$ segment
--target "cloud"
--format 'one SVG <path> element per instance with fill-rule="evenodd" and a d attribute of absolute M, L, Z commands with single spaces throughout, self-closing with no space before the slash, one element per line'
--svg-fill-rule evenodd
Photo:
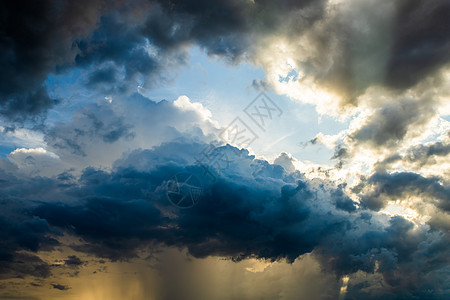
<path fill-rule="evenodd" d="M 53 128 L 46 136 L 47 144 L 57 151 L 60 152 L 66 151 L 79 156 L 85 156 L 87 155 L 84 149 L 89 145 L 84 144 L 90 140 L 98 139 L 106 144 L 112 144 L 122 138 L 128 140 L 130 140 L 134 138 L 130 125 L 125 124 L 125 120 L 121 117 L 117 116 L 108 104 L 92 104 L 87 106 L 80 110 L 75 112 L 74 119 L 74 124 L 59 124 Z"/>
<path fill-rule="evenodd" d="M 450 188 L 444 183 L 443 185 L 439 178 L 435 177 L 427 178 L 415 173 L 409 172 L 400 172 L 391 174 L 385 173 L 375 173 L 366 181 L 355 189 L 359 189 L 366 184 L 369 192 L 362 196 L 362 204 L 368 208 L 377 210 L 383 207 L 388 200 L 396 200 L 411 197 L 419 197 L 424 201 L 436 202 L 436 205 L 441 209 L 448 212 L 450 208 Z"/>
<path fill-rule="evenodd" d="M 445 217 L 448 212 L 448 186 L 437 177 L 427 177 L 411 172 L 386 173 L 381 171 L 365 178 L 355 187 L 335 183 L 328 177 L 310 179 L 295 169 L 294 158 L 284 152 L 272 164 L 228 145 L 215 147 L 228 156 L 228 164 L 221 169 L 199 164 L 198 159 L 218 131 L 207 109 L 183 97 L 172 103 L 164 101 L 157 103 L 138 94 L 125 98 L 118 97 L 82 108 L 76 112 L 72 123 L 58 124 L 48 131 L 45 139 L 49 148 L 64 162 L 77 169 L 41 177 L 23 171 L 22 160 L 32 154 L 38 166 L 45 162 L 47 149 L 19 149 L 10 158 L 14 163 L 3 160 L 1 195 L 19 200 L 25 212 L 16 207 L 5 211 L 5 217 L 12 211 L 21 218 L 7 221 L 10 228 L 22 228 L 28 235 L 23 240 L 20 234 L 3 241 L 8 259 L 3 268 L 5 276 L 48 276 L 52 269 L 42 259 L 43 273 L 30 268 L 22 270 L 14 263 L 21 248 L 36 253 L 62 243 L 58 238 L 61 231 L 67 238 L 64 244 L 76 252 L 117 261 L 131 261 L 140 257 L 140 253 L 161 247 L 184 249 L 195 258 L 224 257 L 236 262 L 251 259 L 294 262 L 308 254 L 313 255 L 328 273 L 350 278 L 347 288 L 348 295 L 363 295 L 368 299 L 386 295 L 416 296 L 431 288 L 433 297 L 443 292 L 444 284 L 438 278 L 445 265 L 445 254 L 448 250 Z M 181 171 L 197 176 L 202 187 L 200 201 L 192 209 L 177 209 L 167 199 L 167 181 Z M 410 220 L 382 212 L 390 200 L 420 197 L 432 207 L 421 212 L 430 217 L 426 220 Z M 81 268 L 83 261 L 75 255 L 62 260 L 68 265 Z M 367 290 L 353 282 L 362 282 L 372 287 L 377 284 L 371 281 L 382 280 L 385 288 Z M 374 113 L 363 126 L 378 128 L 372 119 L 382 118 L 389 114 Z M 94 155 L 100 153 L 103 160 L 96 167 Z M 446 150 L 441 147 L 428 153 L 444 154 Z M 162 138 L 160 133 L 165 131 L 171 134 Z M 111 154 L 115 154 L 104 160 L 104 153 Z M 361 273 L 370 278 L 363 281 Z M 396 109 L 402 106 L 393 104 Z"/>
<path fill-rule="evenodd" d="M 3 69 L 0 79 L 0 106 L 2 116 L 12 120 L 21 119 L 37 114 L 43 113 L 57 101 L 48 95 L 43 83 L 48 73 L 56 71 L 56 67 L 69 62 L 75 57 L 76 49 L 72 47 L 74 41 L 91 31 L 95 27 L 101 8 L 101 1 L 83 1 L 75 4 L 68 1 L 61 2 L 57 5 L 52 1 L 27 1 L 26 3 L 2 2 L 1 7 L 2 41 L 0 45 L 0 63 Z"/>
<path fill-rule="evenodd" d="M 14 217 L 10 207 L 6 207 L 0 216 L 0 222 L 2 229 L 0 243 L 1 247 L 0 256 L 0 278 L 4 279 L 13 278 L 23 278 L 26 276 L 43 277 L 44 278 L 50 276 L 50 266 L 35 254 L 39 250 L 51 250 L 60 243 L 49 235 L 58 233 L 50 228 L 46 220 L 35 217 L 28 219 L 21 212 L 16 212 Z M 14 219 L 16 218 L 18 213 L 19 219 Z M 6 206 L 3 202 L 2 206 Z M 29 253 L 22 251 L 29 251 Z"/>
<path fill-rule="evenodd" d="M 407 158 L 413 156 L 418 150 L 413 148 L 424 146 L 431 141 L 437 140 L 446 145 L 449 125 L 444 117 L 439 115 L 439 107 L 444 104 L 445 95 L 440 92 L 446 85 L 435 78 L 429 78 L 414 88 L 402 93 L 388 92 L 384 89 L 372 88 L 367 90 L 361 99 L 360 111 L 352 117 L 347 128 L 334 135 L 326 135 L 320 132 L 309 142 L 313 144 L 320 143 L 335 151 L 332 160 L 337 160 L 336 168 L 343 169 L 352 169 L 357 172 L 368 175 L 376 169 L 397 170 L 412 170 L 426 176 L 432 175 L 439 176 L 440 172 L 431 166 L 420 165 Z M 430 153 L 430 163 L 437 160 L 445 165 L 445 148 L 441 154 L 436 156 Z M 431 151 L 439 151 L 436 146 Z"/>
<path fill-rule="evenodd" d="M 435 112 L 431 103 L 425 101 L 408 99 L 403 99 L 384 106 L 376 110 L 357 131 L 350 134 L 349 138 L 357 141 L 357 143 L 368 143 L 375 147 L 391 147 L 396 144 L 401 143 L 407 134 L 413 134 L 413 129 L 419 128 L 427 124 Z"/>
<path fill-rule="evenodd" d="M 416 169 L 422 169 L 426 166 L 436 164 L 440 157 L 446 158 L 450 152 L 450 145 L 445 142 L 432 142 L 430 143 L 417 145 L 413 146 L 405 151 L 403 155 L 398 154 L 388 157 L 378 164 L 380 168 L 390 166 L 399 162 L 408 165 L 409 169 L 413 168 Z"/>
<path fill-rule="evenodd" d="M 295 171 L 295 167 L 293 163 L 294 159 L 291 155 L 288 154 L 283 152 L 274 160 L 274 164 L 282 166 L 286 172 L 291 173 Z"/>
<path fill-rule="evenodd" d="M 134 91 L 138 84 L 149 87 L 160 81 L 171 80 L 170 70 L 186 63 L 185 47 L 197 44 L 209 53 L 233 62 L 245 60 L 262 65 L 268 74 L 268 81 L 280 91 L 279 76 L 286 77 L 278 71 L 287 63 L 297 72 L 299 81 L 283 83 L 299 88 L 312 84 L 322 94 L 339 95 L 338 106 L 344 107 L 358 105 L 358 98 L 369 86 L 381 85 L 396 89 L 410 88 L 448 64 L 449 43 L 446 16 L 450 8 L 445 0 L 417 1 L 407 4 L 402 1 L 388 2 L 354 0 L 349 2 L 331 1 L 280 1 L 275 5 L 269 1 L 170 1 L 139 1 L 126 2 L 83 1 L 76 4 L 67 1 L 57 4 L 45 0 L 28 4 L 26 10 L 11 3 L 2 3 L 4 30 L 1 50 L 2 64 L 7 68 L 3 74 L 0 98 L 3 116 L 14 120 L 44 112 L 57 101 L 49 96 L 43 84 L 49 74 L 54 74 L 80 67 L 87 72 L 86 87 L 116 94 Z"/>
<path fill-rule="evenodd" d="M 58 284 L 51 284 L 51 286 L 55 289 L 57 289 L 63 291 L 69 290 L 70 288 L 69 286 Z"/>
<path fill-rule="evenodd" d="M 123 153 L 131 152 L 136 149 L 149 148 L 177 139 L 207 141 L 212 140 L 219 131 L 216 124 L 211 118 L 211 112 L 198 103 L 193 103 L 185 96 L 173 102 L 161 101 L 157 103 L 137 93 L 127 97 L 115 97 L 108 101 L 102 101 L 95 104 L 89 104 L 75 111 L 72 122 L 56 124 L 47 131 L 44 138 L 47 150 L 54 153 L 67 164 L 67 168 L 71 167 L 78 171 L 90 166 L 98 166 L 111 167 L 113 162 L 121 157 Z"/>
<path fill-rule="evenodd" d="M 0 161 L 0 228 L 0 277 L 4 279 L 27 277 L 49 278 L 53 267 L 40 254 L 60 246 L 72 247 L 59 261 L 77 271 L 85 266 L 85 254 L 117 261 L 131 261 L 150 249 L 161 247 L 178 248 L 199 260 L 218 257 L 240 262 L 256 259 L 294 264 L 307 256 L 315 258 L 326 273 L 346 278 L 347 298 L 438 298 L 449 293 L 444 276 L 448 264 L 449 194 L 448 171 L 448 126 L 440 115 L 446 99 L 446 74 L 449 58 L 448 2 L 442 0 L 392 1 L 237 1 L 104 1 L 58 2 L 41 0 L 20 7 L 15 3 L 0 3 L 1 24 L 0 63 L 4 67 L 0 80 L 0 113 L 6 122 L 1 128 L 10 146 L 19 141 L 29 140 L 30 132 L 14 123 L 45 116 L 46 111 L 61 100 L 47 90 L 48 75 L 81 74 L 77 87 L 107 101 L 93 102 L 76 110 L 71 121 L 51 124 L 44 131 Z M 263 67 L 267 78 L 252 83 L 256 89 L 273 87 L 277 92 L 316 106 L 319 113 L 341 117 L 353 114 L 349 128 L 333 136 L 319 134 L 310 143 L 321 142 L 336 150 L 337 168 L 322 171 L 322 179 L 309 177 L 296 170 L 297 160 L 284 152 L 271 163 L 216 140 L 220 129 L 207 108 L 183 95 L 173 102 L 155 102 L 134 91 L 153 87 L 177 77 L 175 70 L 187 62 L 187 50 L 194 45 L 232 64 L 245 61 Z M 167 182 L 182 171 L 200 178 L 201 194 L 199 203 L 191 209 L 177 209 L 167 200 Z M 203 165 L 199 161 L 209 144 L 228 158 L 225 166 Z M 401 216 L 392 209 L 392 203 L 414 211 L 418 217 Z M 69 286 L 52 283 L 53 289 L 68 290 Z"/>
<path fill-rule="evenodd" d="M 64 264 L 67 266 L 77 268 L 83 265 L 84 262 L 78 257 L 75 255 L 71 255 L 66 259 L 64 260 Z"/>
<path fill-rule="evenodd" d="M 256 59 L 264 67 L 268 75 L 268 80 L 275 90 L 300 101 L 316 105 L 319 112 L 337 116 L 354 111 L 360 105 L 361 97 L 369 87 L 382 86 L 389 91 L 402 91 L 415 86 L 428 77 L 448 67 L 449 55 L 448 26 L 444 24 L 444 15 L 450 8 L 445 1 L 416 1 L 407 4 L 402 1 L 354 1 L 329 1 L 320 15 L 319 19 L 307 25 L 298 20 L 308 15 L 308 10 L 299 12 L 297 18 L 287 16 L 284 23 L 285 29 L 275 33 L 269 32 L 258 43 Z M 280 80 L 294 71 L 297 75 L 297 79 L 288 81 Z"/>
<path fill-rule="evenodd" d="M 416 83 L 426 76 L 442 66 L 448 64 L 450 41 L 448 35 L 450 29 L 445 20 L 447 15 L 450 10 L 449 2 L 438 0 L 432 1 L 415 1 L 410 3 L 402 2 L 398 3 L 393 34 L 394 34 L 394 41 L 388 67 L 387 80 L 392 86 L 401 88 L 410 86 Z"/>
<path fill-rule="evenodd" d="M 22 172 L 28 175 L 34 176 L 35 175 L 51 175 L 56 172 L 60 172 L 64 171 L 65 167 L 63 162 L 54 153 L 47 151 L 40 147 L 38 148 L 33 148 L 29 149 L 23 148 L 18 148 L 12 152 L 8 155 L 8 159 L 14 163 L 20 170 Z"/>
<path fill-rule="evenodd" d="M 54 184 L 55 194 L 77 195 L 71 202 L 48 199 L 34 207 L 32 213 L 37 220 L 44 220 L 67 235 L 81 238 L 83 242 L 70 245 L 74 250 L 114 260 L 127 260 L 138 257 L 138 252 L 161 245 L 187 249 L 192 256 L 199 258 L 213 256 L 226 257 L 238 261 L 250 258 L 260 258 L 272 261 L 285 260 L 292 262 L 306 253 L 313 253 L 326 268 L 339 275 L 361 272 L 381 274 L 388 287 L 386 293 L 394 291 L 395 295 L 416 295 L 405 287 L 412 285 L 420 292 L 422 286 L 432 285 L 436 292 L 441 290 L 441 283 L 433 281 L 435 272 L 445 266 L 440 263 L 424 268 L 418 267 L 423 264 L 428 266 L 429 261 L 444 261 L 446 235 L 438 229 L 432 230 L 425 224 L 416 224 L 401 217 L 391 217 L 359 208 L 346 194 L 342 186 L 335 186 L 332 182 L 315 179 L 306 181 L 299 172 L 288 174 L 280 167 L 244 154 L 221 173 L 215 182 L 205 175 L 202 167 L 189 160 L 176 158 L 177 154 L 170 149 L 191 149 L 186 156 L 201 150 L 207 144 L 177 144 L 168 143 L 150 150 L 136 150 L 128 159 L 117 161 L 113 170 L 107 172 L 92 168 L 85 169 L 78 181 L 64 184 Z M 198 204 L 191 209 L 184 210 L 173 207 L 168 200 L 164 186 L 168 179 L 180 172 L 189 172 L 200 178 L 204 188 L 204 192 Z M 412 187 L 434 196 L 444 195 L 443 187 L 418 177 Z M 355 293 L 359 288 L 349 282 L 348 293 Z M 147 165 L 139 163 L 146 157 Z M 411 275 L 411 269 L 417 270 Z"/>

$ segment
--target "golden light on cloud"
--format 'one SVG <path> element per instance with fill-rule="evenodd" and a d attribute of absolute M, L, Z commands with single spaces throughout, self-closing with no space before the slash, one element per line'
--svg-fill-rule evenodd
<path fill-rule="evenodd" d="M 350 276 L 345 276 L 341 278 L 342 282 L 342 283 L 339 294 L 339 298 L 340 300 L 344 300 L 347 292 L 348 283 L 350 278 L 348 277 Z"/>
<path fill-rule="evenodd" d="M 391 216 L 400 216 L 408 220 L 412 221 L 416 220 L 417 221 L 421 221 L 421 223 L 426 223 L 424 222 L 428 221 L 429 217 L 423 217 L 419 214 L 417 210 L 416 210 L 410 207 L 413 205 L 405 203 L 407 201 L 402 201 L 398 200 L 396 201 L 389 201 L 386 206 L 386 207 L 381 210 L 380 212 Z"/>
<path fill-rule="evenodd" d="M 266 262 L 252 259 L 252 260 L 248 261 L 253 263 L 252 266 L 248 267 L 247 267 L 244 269 L 250 272 L 255 273 L 263 272 L 274 263 L 270 262 Z"/>
<path fill-rule="evenodd" d="M 338 96 L 330 93 L 319 87 L 313 78 L 306 75 L 306 71 L 301 68 L 292 57 L 298 58 L 299 45 L 295 45 L 285 39 L 278 37 L 271 39 L 266 39 L 258 48 L 258 63 L 264 66 L 266 73 L 266 80 L 275 90 L 279 94 L 285 95 L 293 99 L 301 102 L 315 105 L 319 114 L 326 114 L 335 116 L 340 118 L 344 117 L 341 111 L 336 111 L 337 104 L 341 101 Z M 304 41 L 299 43 L 303 49 L 308 43 Z M 303 40 L 303 37 L 298 38 Z"/>

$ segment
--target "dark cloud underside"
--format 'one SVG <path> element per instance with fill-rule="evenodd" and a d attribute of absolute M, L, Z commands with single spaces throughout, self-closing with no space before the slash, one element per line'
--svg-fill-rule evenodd
<path fill-rule="evenodd" d="M 349 18 L 358 17 L 354 12 L 340 12 L 331 18 L 326 16 L 327 6 L 326 1 L 213 1 L 104 1 L 3 1 L 0 8 L 0 61 L 3 68 L 0 79 L 0 104 L 3 117 L 15 120 L 42 113 L 57 101 L 49 96 L 43 84 L 48 74 L 62 72 L 74 67 L 93 69 L 86 82 L 87 87 L 115 93 L 122 93 L 135 88 L 139 80 L 150 86 L 156 80 L 164 80 L 164 71 L 183 64 L 185 60 L 183 46 L 196 44 L 206 49 L 209 54 L 222 56 L 235 62 L 246 56 L 253 61 L 254 48 L 265 35 L 275 33 L 298 38 L 307 30 L 316 26 L 309 34 L 309 43 L 315 44 L 316 52 L 309 61 L 300 60 L 299 64 L 304 66 L 306 72 L 327 88 L 335 88 L 345 93 L 352 104 L 356 103 L 352 99 L 373 84 L 383 84 L 397 89 L 410 87 L 448 63 L 450 26 L 447 20 L 450 10 L 449 1 L 441 0 L 396 1 L 393 5 L 393 21 L 386 20 L 382 10 L 371 16 L 372 8 L 381 9 L 375 1 L 355 6 L 375 31 L 361 32 L 361 27 L 354 28 Z M 386 70 L 371 75 L 370 66 L 378 67 L 384 64 L 380 59 L 386 62 Z M 323 57 L 332 57 L 335 62 L 331 67 L 324 61 Z M 152 54 L 145 49 L 149 45 L 154 48 Z M 369 40 L 379 41 L 372 45 Z M 386 35 L 393 35 L 385 41 Z"/>
<path fill-rule="evenodd" d="M 436 272 L 445 266 L 446 256 L 448 249 L 447 237 L 438 230 L 415 229 L 414 224 L 401 217 L 390 218 L 386 227 L 373 212 L 357 208 L 341 189 L 328 182 L 319 180 L 305 181 L 299 173 L 289 175 L 276 166 L 244 156 L 241 163 L 248 164 L 253 171 L 251 177 L 228 176 L 227 172 L 214 183 L 203 177 L 203 168 L 193 165 L 161 164 L 148 171 L 138 171 L 132 167 L 119 167 L 111 173 L 91 168 L 86 169 L 78 182 L 55 182 L 52 194 L 79 199 L 67 204 L 55 200 L 39 204 L 29 212 L 35 218 L 12 226 L 23 228 L 27 235 L 23 238 L 16 234 L 11 241 L 11 233 L 7 233 L 3 249 L 10 249 L 4 259 L 14 263 L 13 254 L 22 246 L 33 251 L 50 244 L 47 235 L 52 232 L 48 224 L 57 230 L 82 238 L 83 243 L 71 246 L 75 250 L 114 260 L 122 260 L 136 257 L 137 251 L 153 246 L 162 245 L 187 248 L 190 254 L 196 257 L 220 256 L 238 260 L 252 257 L 273 260 L 285 259 L 291 262 L 301 255 L 311 252 L 319 258 L 323 266 L 340 275 L 352 273 L 360 270 L 370 273 L 379 270 L 391 289 L 398 295 L 417 295 L 407 287 L 414 286 L 420 291 L 422 286 L 433 286 L 438 292 L 441 282 L 434 280 Z M 205 192 L 200 202 L 190 210 L 180 210 L 171 206 L 162 187 L 171 175 L 187 171 L 197 175 L 204 182 Z M 400 182 L 402 174 L 381 190 L 392 196 L 421 188 L 420 184 L 425 185 L 424 190 L 443 201 L 436 204 L 439 208 L 447 201 L 448 191 L 424 178 L 417 178 L 411 189 Z M 172 158 L 169 149 L 175 145 L 167 144 L 154 151 L 162 154 L 156 156 L 160 162 Z M 134 152 L 130 159 L 138 161 L 155 159 L 151 150 Z M 83 263 L 75 255 L 65 260 L 66 265 L 77 266 Z M 373 184 L 383 184 L 383 174 L 370 179 Z M 10 267 L 3 267 L 2 272 L 11 274 Z M 29 271 L 36 276 L 48 276 L 47 272 L 37 274 Z M 425 264 L 426 268 L 416 269 L 418 264 Z M 199 151 L 203 145 L 196 145 Z M 21 197 L 28 193 L 24 190 Z"/>

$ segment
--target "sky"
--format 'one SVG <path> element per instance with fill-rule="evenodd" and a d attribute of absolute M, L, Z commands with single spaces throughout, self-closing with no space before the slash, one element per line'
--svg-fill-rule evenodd
<path fill-rule="evenodd" d="M 444 299 L 450 298 L 450 100 L 450 2 L 443 0 L 154 0 L 8 1 L 0 2 L 0 299 L 172 300 L 233 299 Z"/>

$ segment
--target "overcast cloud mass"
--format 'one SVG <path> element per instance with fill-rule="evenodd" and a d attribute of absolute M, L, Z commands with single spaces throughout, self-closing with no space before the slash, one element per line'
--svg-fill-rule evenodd
<path fill-rule="evenodd" d="M 162 299 L 448 299 L 450 295 L 450 1 L 440 0 L 175 0 L 5 1 L 0 6 L 0 299 Z"/>

